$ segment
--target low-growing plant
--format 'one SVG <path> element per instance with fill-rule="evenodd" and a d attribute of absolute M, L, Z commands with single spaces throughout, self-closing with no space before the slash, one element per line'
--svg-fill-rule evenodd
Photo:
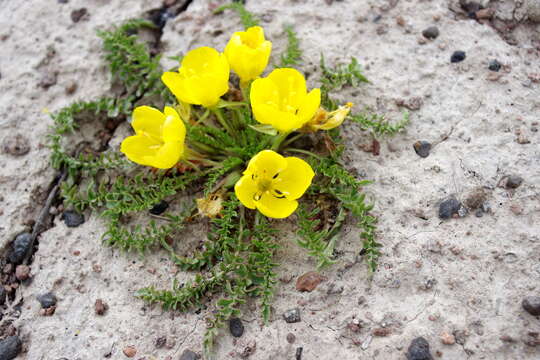
<path fill-rule="evenodd" d="M 316 263 L 317 268 L 327 267 L 337 261 L 335 251 L 348 216 L 359 229 L 359 250 L 364 256 L 370 272 L 375 272 L 381 245 L 376 239 L 376 217 L 370 214 L 373 206 L 362 190 L 370 181 L 360 180 L 344 166 L 341 157 L 346 145 L 340 137 L 340 126 L 348 118 L 377 137 L 395 134 L 405 126 L 407 119 L 393 126 L 382 117 L 366 112 L 351 114 L 352 103 L 339 104 L 330 94 L 346 86 L 358 86 L 367 81 L 355 58 L 346 66 L 327 67 L 322 56 L 320 87 L 307 91 L 305 78 L 299 70 L 283 67 L 301 64 L 299 40 L 292 27 L 284 28 L 289 45 L 280 58 L 280 66 L 261 78 L 270 58 L 272 43 L 266 39 L 256 17 L 237 2 L 220 8 L 216 12 L 232 9 L 238 12 L 246 29 L 233 34 L 223 53 L 208 47 L 191 50 L 182 59 L 179 71 L 163 72 L 158 61 L 136 37 L 136 30 L 153 25 L 143 20 L 133 20 L 113 30 L 99 32 L 113 80 L 125 86 L 121 96 L 74 104 L 51 115 L 54 125 L 50 138 L 53 166 L 69 174 L 61 189 L 65 204 L 79 211 L 96 210 L 108 223 L 102 240 L 107 245 L 142 254 L 161 247 L 180 269 L 198 272 L 193 281 L 185 283 L 174 281 L 171 289 L 158 289 L 151 285 L 139 291 L 138 296 L 149 303 L 159 303 L 166 309 L 185 311 L 201 308 L 206 302 L 211 306 L 204 346 L 208 355 L 225 321 L 241 314 L 241 306 L 250 296 L 260 300 L 263 321 L 269 322 L 278 264 L 274 256 L 280 246 L 279 233 L 275 226 L 284 218 L 297 225 L 297 242 Z M 106 124 L 116 124 L 129 119 L 135 133 L 123 140 L 119 152 L 114 148 L 83 150 L 75 143 L 80 121 L 88 117 Z M 208 236 L 202 247 L 185 254 L 178 254 L 176 244 L 181 241 L 180 231 L 194 221 L 210 217 Z M 155 210 L 165 202 L 182 202 L 182 212 Z M 134 106 L 158 95 L 165 107 Z M 133 223 L 128 220 L 134 214 L 155 214 L 145 223 Z M 230 80 L 230 68 L 239 76 Z"/>

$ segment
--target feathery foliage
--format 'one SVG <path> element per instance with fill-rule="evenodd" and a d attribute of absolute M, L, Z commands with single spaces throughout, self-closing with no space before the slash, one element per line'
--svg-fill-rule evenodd
<path fill-rule="evenodd" d="M 216 9 L 213 13 L 218 14 L 223 12 L 226 10 L 233 10 L 237 12 L 243 25 L 246 29 L 250 27 L 259 25 L 259 21 L 257 17 L 246 9 L 242 3 L 236 2 L 232 2 L 232 3 L 224 5 Z"/>
<path fill-rule="evenodd" d="M 284 30 L 287 35 L 287 47 L 284 53 L 280 57 L 280 67 L 289 67 L 300 64 L 302 56 L 302 52 L 299 46 L 299 40 L 294 29 L 291 25 L 286 25 Z"/>

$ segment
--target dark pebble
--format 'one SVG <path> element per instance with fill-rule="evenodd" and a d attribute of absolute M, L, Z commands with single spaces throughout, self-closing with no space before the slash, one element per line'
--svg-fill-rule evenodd
<path fill-rule="evenodd" d="M 501 69 L 501 65 L 502 66 L 500 62 L 496 60 L 492 60 L 489 62 L 488 69 L 492 71 L 497 72 Z"/>
<path fill-rule="evenodd" d="M 16 358 L 21 351 L 22 347 L 22 343 L 18 336 L 10 336 L 0 341 L 0 360 L 10 360 Z"/>
<path fill-rule="evenodd" d="M 49 292 L 38 296 L 37 299 L 40 303 L 43 309 L 44 308 L 49 308 L 56 305 L 57 299 L 55 295 Z"/>
<path fill-rule="evenodd" d="M 525 298 L 524 298 L 522 302 L 522 307 L 529 313 L 534 316 L 540 316 L 540 297 L 536 296 L 530 296 Z"/>
<path fill-rule="evenodd" d="M 6 298 L 6 291 L 4 287 L 5 286 L 0 286 L 0 305 L 4 305 Z"/>
<path fill-rule="evenodd" d="M 235 337 L 240 337 L 243 335 L 244 331 L 244 327 L 241 320 L 238 318 L 231 318 L 229 321 L 229 329 L 231 334 Z"/>
<path fill-rule="evenodd" d="M 466 53 L 463 51 L 455 51 L 451 56 L 451 60 L 450 58 L 451 63 L 457 63 L 462 61 L 465 60 L 466 56 Z"/>
<path fill-rule="evenodd" d="M 426 38 L 430 39 L 434 39 L 438 37 L 439 35 L 439 29 L 435 26 L 431 26 L 422 31 L 422 35 Z"/>
<path fill-rule="evenodd" d="M 461 0 L 460 3 L 461 7 L 467 14 L 469 18 L 476 19 L 476 12 L 482 8 L 481 4 L 477 2 L 473 1 L 465 1 Z"/>
<path fill-rule="evenodd" d="M 509 188 L 514 189 L 518 187 L 522 184 L 523 180 L 524 179 L 519 176 L 513 175 L 508 177 L 506 183 L 506 187 Z"/>
<path fill-rule="evenodd" d="M 13 242 L 12 246 L 12 250 L 8 256 L 9 261 L 14 264 L 19 264 L 22 262 L 26 255 L 30 250 L 31 243 L 32 241 L 32 237 L 30 233 L 22 233 L 17 236 Z"/>
<path fill-rule="evenodd" d="M 174 18 L 174 14 L 168 11 L 168 9 L 159 9 L 159 10 L 150 14 L 150 19 L 158 28 L 162 29 L 165 25 L 168 20 Z"/>
<path fill-rule="evenodd" d="M 85 220 L 83 215 L 76 212 L 75 211 L 67 210 L 68 211 L 64 211 L 62 217 L 67 227 L 77 227 L 84 223 Z"/>
<path fill-rule="evenodd" d="M 295 360 L 300 360 L 302 359 L 303 347 L 299 347 L 297 348 L 296 349 L 295 356 Z"/>
<path fill-rule="evenodd" d="M 296 323 L 301 321 L 300 310 L 297 308 L 293 308 L 295 309 L 291 309 L 285 312 L 283 315 L 284 320 L 288 323 Z"/>
<path fill-rule="evenodd" d="M 186 349 L 182 354 L 179 359 L 180 360 L 196 360 L 201 359 L 201 356 L 198 354 L 188 349 Z"/>
<path fill-rule="evenodd" d="M 66 4 L 70 1 L 66 0 L 58 0 L 58 3 L 62 4 Z"/>
<path fill-rule="evenodd" d="M 166 211 L 169 206 L 169 204 L 167 201 L 163 200 L 162 200 L 151 208 L 149 211 L 151 214 L 156 215 L 160 215 L 164 212 Z"/>
<path fill-rule="evenodd" d="M 407 360 L 433 360 L 432 356 L 429 349 L 429 343 L 422 337 L 418 337 L 413 340 L 410 345 L 406 354 Z"/>
<path fill-rule="evenodd" d="M 441 203 L 439 207 L 439 218 L 443 219 L 447 219 L 451 218 L 453 214 L 458 214 L 459 211 L 461 207 L 461 203 L 456 199 L 455 198 L 451 198 L 441 202 Z"/>
<path fill-rule="evenodd" d="M 425 141 L 418 141 L 413 144 L 413 147 L 415 151 L 420 157 L 425 158 L 430 155 L 431 145 L 429 142 Z"/>
<path fill-rule="evenodd" d="M 16 135 L 6 137 L 2 145 L 3 151 L 8 154 L 15 156 L 22 156 L 27 154 L 30 150 L 29 140 L 21 134 L 14 134 Z"/>
<path fill-rule="evenodd" d="M 71 13 L 71 20 L 75 23 L 79 22 L 80 20 L 84 18 L 85 20 L 88 16 L 88 12 L 86 8 L 79 8 L 81 9 L 73 10 Z"/>

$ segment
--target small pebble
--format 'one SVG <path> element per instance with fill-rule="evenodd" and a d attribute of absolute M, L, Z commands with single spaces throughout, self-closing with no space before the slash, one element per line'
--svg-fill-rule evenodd
<path fill-rule="evenodd" d="M 244 332 L 244 327 L 241 320 L 238 318 L 231 318 L 229 321 L 229 328 L 231 335 L 237 338 L 242 336 Z"/>
<path fill-rule="evenodd" d="M 285 312 L 283 315 L 284 320 L 288 323 L 296 323 L 301 321 L 300 311 L 299 308 L 293 308 L 295 309 L 291 309 Z"/>
<path fill-rule="evenodd" d="M 156 215 L 160 215 L 164 212 L 166 211 L 169 206 L 169 204 L 167 201 L 163 200 L 162 200 L 151 208 L 149 211 L 151 214 Z"/>
<path fill-rule="evenodd" d="M 11 251 L 8 256 L 9 261 L 14 264 L 19 264 L 22 262 L 26 255 L 30 250 L 31 243 L 32 237 L 30 233 L 22 233 L 17 236 L 13 242 Z"/>
<path fill-rule="evenodd" d="M 68 210 L 63 212 L 62 218 L 64 221 L 67 227 L 77 227 L 84 223 L 85 221 L 84 217 L 83 215 L 71 210 Z"/>
<path fill-rule="evenodd" d="M 43 309 L 48 308 L 56 305 L 57 301 L 57 299 L 55 295 L 50 292 L 46 293 L 38 296 L 37 299 L 40 303 Z"/>
<path fill-rule="evenodd" d="M 295 360 L 300 360 L 302 359 L 303 347 L 299 347 L 297 348 L 296 349 L 295 356 Z"/>
<path fill-rule="evenodd" d="M 418 141 L 413 144 L 413 147 L 415 151 L 420 157 L 425 158 L 430 155 L 431 145 L 429 142 L 425 141 Z"/>
<path fill-rule="evenodd" d="M 469 17 L 470 18 L 475 19 L 476 17 L 476 12 L 478 12 L 482 8 L 481 4 L 475 1 L 468 1 L 460 0 L 460 4 L 462 9 L 466 12 Z"/>
<path fill-rule="evenodd" d="M 95 313 L 100 316 L 105 314 L 108 309 L 108 305 L 101 299 L 97 299 L 95 303 Z"/>
<path fill-rule="evenodd" d="M 70 95 L 76 92 L 78 86 L 76 82 L 74 81 L 70 81 L 65 87 L 65 93 L 68 95 Z"/>
<path fill-rule="evenodd" d="M 16 135 L 6 137 L 3 142 L 2 145 L 3 152 L 9 154 L 13 156 L 22 156 L 27 154 L 30 150 L 29 140 L 21 134 L 14 134 Z"/>
<path fill-rule="evenodd" d="M 428 342 L 423 337 L 420 337 L 413 339 L 410 345 L 406 354 L 407 360 L 434 360 L 430 352 L 430 347 Z"/>
<path fill-rule="evenodd" d="M 491 60 L 488 65 L 488 69 L 491 71 L 498 72 L 501 68 L 502 65 L 501 64 L 498 60 L 494 59 L 496 60 Z"/>
<path fill-rule="evenodd" d="M 455 337 L 447 332 L 443 332 L 440 337 L 442 343 L 446 345 L 451 345 L 455 344 Z"/>
<path fill-rule="evenodd" d="M 132 345 L 128 346 L 123 349 L 123 352 L 126 357 L 131 358 L 135 357 L 136 353 L 137 353 L 137 349 Z"/>
<path fill-rule="evenodd" d="M 30 276 L 30 267 L 26 265 L 19 265 L 16 267 L 15 274 L 16 278 L 20 281 L 22 281 L 27 280 Z"/>
<path fill-rule="evenodd" d="M 455 51 L 451 56 L 450 60 L 452 64 L 453 63 L 457 63 L 462 61 L 465 60 L 466 56 L 466 53 L 463 51 Z"/>
<path fill-rule="evenodd" d="M 72 21 L 75 23 L 77 23 L 81 20 L 86 20 L 88 17 L 88 12 L 86 8 L 81 8 L 72 11 L 70 16 Z"/>
<path fill-rule="evenodd" d="M 296 338 L 294 334 L 292 333 L 288 333 L 286 337 L 286 339 L 289 344 L 293 344 L 295 342 Z"/>
<path fill-rule="evenodd" d="M 162 337 L 158 337 L 155 341 L 155 347 L 159 349 L 159 348 L 163 348 L 166 344 L 167 342 L 167 338 L 164 336 L 160 336 Z"/>
<path fill-rule="evenodd" d="M 491 19 L 495 13 L 495 10 L 491 8 L 486 8 L 476 11 L 475 15 L 477 19 Z"/>
<path fill-rule="evenodd" d="M 452 215 L 457 214 L 462 206 L 461 207 L 461 203 L 458 200 L 454 198 L 450 198 L 442 202 L 439 206 L 439 218 L 444 219 L 448 219 L 452 217 Z"/>
<path fill-rule="evenodd" d="M 527 311 L 529 313 L 534 316 L 540 316 L 540 297 L 538 296 L 530 296 L 523 299 L 522 304 L 523 309 Z"/>
<path fill-rule="evenodd" d="M 198 354 L 188 349 L 186 349 L 182 354 L 179 359 L 180 360 L 196 360 L 201 359 L 201 356 Z"/>
<path fill-rule="evenodd" d="M 314 290 L 322 281 L 326 280 L 326 278 L 317 272 L 311 271 L 302 275 L 297 279 L 296 284 L 296 290 L 303 292 L 310 292 Z"/>
<path fill-rule="evenodd" d="M 389 328 L 376 328 L 372 331 L 372 335 L 378 337 L 385 337 L 391 334 L 391 329 Z"/>
<path fill-rule="evenodd" d="M 57 83 L 57 75 L 59 75 L 55 72 L 47 72 L 45 73 L 44 73 L 39 83 L 39 86 L 46 90 Z"/>
<path fill-rule="evenodd" d="M 510 189 L 514 189 L 518 187 L 522 184 L 523 180 L 523 178 L 519 176 L 515 175 L 512 175 L 508 177 L 506 183 L 506 187 Z"/>
<path fill-rule="evenodd" d="M 22 348 L 22 343 L 19 337 L 15 335 L 16 336 L 10 336 L 0 341 L 0 360 L 11 360 L 17 357 L 20 352 L 21 352 Z"/>
<path fill-rule="evenodd" d="M 434 39 L 438 37 L 439 35 L 439 29 L 435 26 L 431 26 L 422 31 L 422 35 L 426 38 L 430 39 Z"/>
<path fill-rule="evenodd" d="M 471 191 L 467 197 L 464 202 L 466 207 L 472 210 L 481 208 L 482 204 L 486 201 L 487 197 L 487 194 L 483 187 L 477 187 Z"/>

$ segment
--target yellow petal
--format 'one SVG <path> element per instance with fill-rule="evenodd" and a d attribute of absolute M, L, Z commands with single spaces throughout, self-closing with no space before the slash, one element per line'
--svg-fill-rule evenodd
<path fill-rule="evenodd" d="M 250 28 L 243 32 L 238 32 L 234 33 L 225 48 L 224 52 L 231 67 L 238 75 L 242 83 L 246 83 L 257 78 L 264 70 L 268 63 L 272 45 L 270 41 L 265 41 L 264 36 L 264 30 L 260 27 L 256 26 Z"/>
<path fill-rule="evenodd" d="M 256 206 L 259 211 L 264 215 L 268 217 L 275 218 L 285 218 L 291 215 L 295 211 L 298 206 L 298 202 L 295 200 L 290 200 L 286 198 L 278 198 L 267 192 L 262 195 L 261 200 L 256 202 Z"/>
<path fill-rule="evenodd" d="M 261 179 L 270 179 L 280 172 L 284 170 L 287 166 L 287 162 L 283 156 L 274 151 L 270 150 L 263 150 L 253 157 L 248 164 L 247 171 L 248 174 L 252 174 Z"/>
<path fill-rule="evenodd" d="M 340 106 L 338 109 L 327 114 L 327 120 L 319 126 L 319 129 L 324 130 L 328 130 L 332 129 L 341 125 L 349 113 L 353 103 L 348 103 L 344 106 Z"/>
<path fill-rule="evenodd" d="M 298 116 L 302 124 L 302 125 L 311 120 L 319 108 L 320 104 L 321 97 L 320 88 L 316 88 L 311 90 L 309 94 L 304 98 L 299 109 Z"/>
<path fill-rule="evenodd" d="M 235 193 L 237 197 L 244 206 L 251 209 L 255 209 L 256 208 L 255 204 L 254 197 L 258 189 L 256 182 L 252 179 L 251 175 L 245 175 L 240 178 L 240 180 L 236 182 L 235 187 Z"/>
<path fill-rule="evenodd" d="M 280 98 L 283 103 L 282 106 L 282 110 L 294 111 L 301 106 L 307 92 L 305 78 L 298 70 L 290 68 L 280 68 L 272 71 L 267 78 L 274 82 L 278 89 Z M 289 106 L 290 110 L 283 108 L 285 106 Z"/>
<path fill-rule="evenodd" d="M 149 156 L 145 157 L 145 161 L 147 161 L 150 166 L 161 169 L 168 169 L 172 167 L 177 164 L 183 154 L 184 148 L 183 144 L 180 142 L 169 142 L 161 146 L 154 156 Z"/>
<path fill-rule="evenodd" d="M 146 136 L 142 135 L 137 135 L 128 137 L 122 141 L 120 151 L 125 154 L 128 158 L 130 160 L 141 165 L 150 165 L 148 162 L 148 156 L 152 157 L 156 154 L 160 146 L 160 143 Z"/>
<path fill-rule="evenodd" d="M 175 96 L 178 100 L 187 103 L 191 104 L 195 104 L 196 100 L 192 97 L 190 92 L 188 90 L 185 85 L 185 80 L 179 73 L 173 72 L 165 72 L 161 78 L 162 81 L 169 89 Z"/>
<path fill-rule="evenodd" d="M 142 133 L 147 133 L 151 136 L 159 138 L 161 137 L 161 129 L 165 119 L 165 115 L 156 109 L 148 106 L 140 106 L 135 108 L 132 115 L 132 120 L 131 124 L 133 128 L 137 134 Z"/>
<path fill-rule="evenodd" d="M 274 128 L 283 133 L 290 132 L 299 128 L 303 125 L 299 117 L 291 113 L 286 112 L 278 110 L 274 107 L 264 104 L 260 104 L 253 107 L 253 111 L 254 115 L 258 122 L 265 124 L 271 124 Z"/>
<path fill-rule="evenodd" d="M 174 108 L 166 106 L 164 110 L 164 114 L 166 115 L 165 121 L 163 125 L 162 133 L 163 141 L 166 142 L 179 142 L 183 143 L 185 138 L 186 132 L 185 126 L 183 122 Z"/>
<path fill-rule="evenodd" d="M 273 181 L 272 188 L 286 195 L 287 199 L 294 200 L 301 197 L 310 185 L 312 180 L 315 175 L 310 165 L 305 161 L 296 157 L 288 157 L 284 159 L 287 161 L 287 166 L 285 170 L 281 171 L 277 177 Z"/>

